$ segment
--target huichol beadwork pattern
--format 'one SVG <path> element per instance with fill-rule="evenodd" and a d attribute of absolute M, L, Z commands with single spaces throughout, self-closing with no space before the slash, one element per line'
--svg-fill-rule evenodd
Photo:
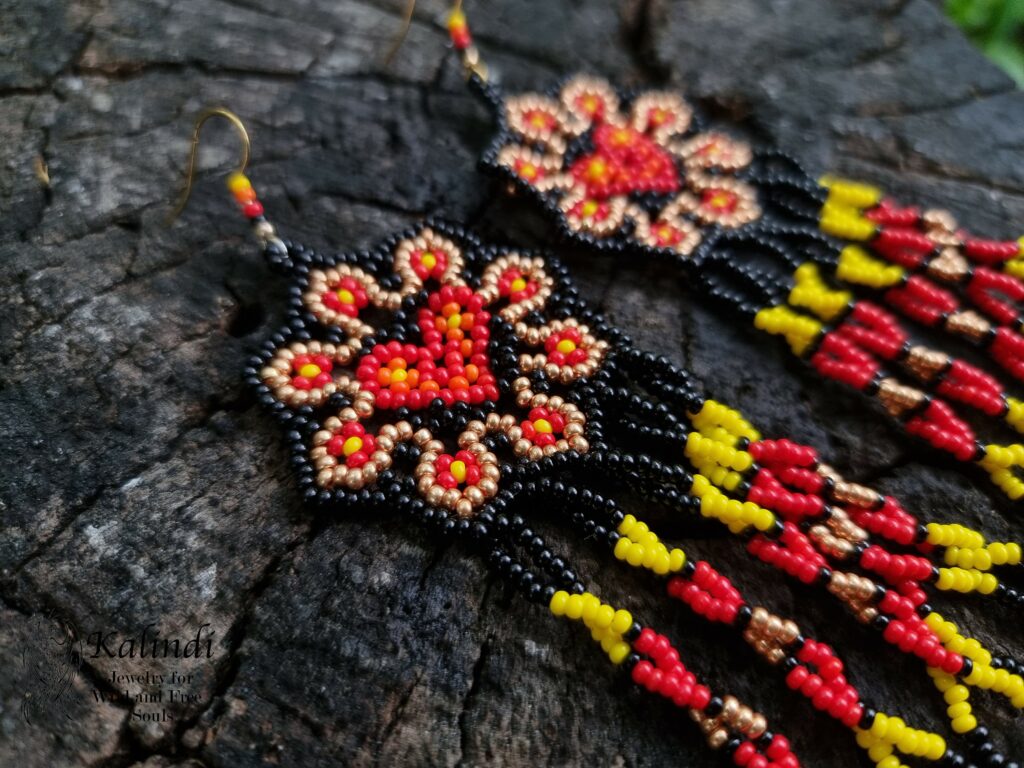
<path fill-rule="evenodd" d="M 306 498 L 324 509 L 362 515 L 404 513 L 441 532 L 466 538 L 509 583 L 556 615 L 583 623 L 616 666 L 624 667 L 634 683 L 685 710 L 715 747 L 740 766 L 799 768 L 792 746 L 756 710 L 727 694 L 717 695 L 688 670 L 672 640 L 602 600 L 582 583 L 567 556 L 554 553 L 536 528 L 536 505 L 565 520 L 582 536 L 607 546 L 615 560 L 664 580 L 667 593 L 706 620 L 732 627 L 814 707 L 855 730 L 858 742 L 879 760 L 910 754 L 952 766 L 964 760 L 940 735 L 916 729 L 871 707 L 846 676 L 843 660 L 792 621 L 746 601 L 739 588 L 706 561 L 691 561 L 682 548 L 668 545 L 617 501 L 625 490 L 645 503 L 718 521 L 745 540 L 747 554 L 835 598 L 901 652 L 922 662 L 951 704 L 949 714 L 955 733 L 978 728 L 964 693 L 970 687 L 992 689 L 1024 709 L 1024 684 L 1017 661 L 989 653 L 930 608 L 926 592 L 936 589 L 993 594 L 1018 607 L 1024 600 L 990 571 L 1022 562 L 1018 544 L 993 542 L 962 526 L 920 522 L 895 499 L 843 479 L 809 448 L 784 440 L 766 440 L 734 410 L 700 395 L 687 374 L 657 356 L 634 349 L 623 334 L 586 306 L 554 259 L 485 245 L 457 227 L 432 222 L 396 237 L 372 252 L 326 256 L 280 240 L 260 212 L 247 213 L 271 263 L 293 280 L 287 324 L 267 342 L 246 373 L 261 400 L 283 423 Z M 230 182 L 243 207 L 255 200 L 247 179 Z M 928 555 L 944 551 L 949 565 L 937 568 Z"/>

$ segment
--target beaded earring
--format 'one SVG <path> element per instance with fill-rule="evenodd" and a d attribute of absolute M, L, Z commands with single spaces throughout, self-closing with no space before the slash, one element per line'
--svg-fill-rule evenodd
<path fill-rule="evenodd" d="M 640 687 L 685 710 L 715 747 L 738 766 L 796 768 L 800 765 L 787 740 L 749 706 L 711 689 L 687 669 L 673 640 L 599 597 L 580 580 L 568 557 L 555 553 L 527 518 L 539 505 L 562 512 L 578 535 L 606 546 L 614 560 L 644 571 L 704 620 L 732 628 L 813 707 L 851 728 L 859 745 L 883 768 L 899 766 L 906 755 L 945 765 L 1017 765 L 1005 761 L 971 712 L 971 688 L 992 690 L 1024 709 L 1024 664 L 988 651 L 929 606 L 929 591 L 978 592 L 1024 608 L 1024 596 L 1000 583 L 991 569 L 1021 563 L 1019 544 L 991 542 L 964 526 L 921 522 L 891 497 L 845 481 L 810 448 L 785 440 L 765 440 L 738 412 L 702 395 L 688 374 L 662 358 L 634 348 L 627 336 L 586 305 L 554 257 L 485 244 L 457 225 L 429 220 L 364 253 L 322 254 L 277 236 L 245 172 L 249 141 L 240 119 L 225 109 L 202 113 L 193 138 L 187 197 L 202 124 L 215 115 L 229 119 L 246 142 L 241 164 L 227 182 L 272 268 L 290 282 L 286 321 L 260 348 L 243 375 L 263 405 L 277 419 L 290 446 L 299 486 L 310 505 L 329 511 L 402 512 L 428 528 L 465 541 L 504 581 L 553 614 L 582 624 L 611 660 Z M 848 679 L 845 664 L 829 645 L 813 638 L 794 622 L 746 601 L 738 587 L 706 561 L 693 561 L 619 506 L 623 493 L 678 513 L 718 521 L 743 541 L 748 554 L 837 599 L 899 651 L 923 662 L 945 701 L 953 732 L 970 735 L 967 758 L 940 736 L 878 711 Z"/>
<path fill-rule="evenodd" d="M 545 93 L 507 94 L 490 82 L 460 7 L 449 16 L 448 27 L 453 46 L 461 55 L 470 85 L 493 109 L 498 131 L 482 157 L 481 166 L 504 182 L 504 189 L 534 201 L 556 224 L 562 237 L 599 251 L 670 259 L 717 304 L 766 333 L 783 337 L 791 351 L 825 378 L 843 383 L 877 400 L 908 432 L 960 462 L 977 464 L 1012 501 L 1024 497 L 1024 445 L 984 443 L 948 401 L 973 410 L 977 420 L 1024 433 L 1024 406 L 993 373 L 914 340 L 893 313 L 972 344 L 1018 381 L 1024 381 L 1024 337 L 1020 333 L 1024 295 L 1024 242 L 987 241 L 964 233 L 948 213 L 898 207 L 871 186 L 830 178 L 815 182 L 794 159 L 777 150 L 753 147 L 708 124 L 677 92 L 658 90 L 622 94 L 602 79 L 585 75 L 572 76 Z"/>

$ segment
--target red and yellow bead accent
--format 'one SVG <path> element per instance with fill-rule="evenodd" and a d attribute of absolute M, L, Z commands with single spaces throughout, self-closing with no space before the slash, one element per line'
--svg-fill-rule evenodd
<path fill-rule="evenodd" d="M 565 384 L 593 375 L 609 351 L 609 343 L 595 337 L 588 327 L 571 318 L 566 320 L 556 320 L 539 327 L 531 327 L 522 322 L 516 324 L 514 328 L 517 337 L 529 347 L 543 347 L 544 352 L 533 354 L 522 354 L 519 359 L 519 367 L 525 374 L 536 370 L 543 371 L 548 379 Z"/>
<path fill-rule="evenodd" d="M 251 220 L 263 216 L 264 210 L 248 177 L 238 171 L 229 175 L 227 179 L 227 185 L 245 217 Z"/>
<path fill-rule="evenodd" d="M 297 342 L 280 349 L 260 372 L 261 378 L 276 398 L 294 407 L 305 405 L 320 406 L 332 395 L 337 392 L 354 392 L 353 383 L 347 375 L 339 375 L 336 368 L 347 365 L 353 358 L 359 348 L 358 339 L 349 344 L 341 345 L 317 341 Z"/>

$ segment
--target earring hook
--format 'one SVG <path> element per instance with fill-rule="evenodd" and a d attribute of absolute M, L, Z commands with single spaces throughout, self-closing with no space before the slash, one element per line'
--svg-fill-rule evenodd
<path fill-rule="evenodd" d="M 242 149 L 239 164 L 235 172 L 239 174 L 243 174 L 249 163 L 251 143 L 248 133 L 241 119 L 233 112 L 223 107 L 216 107 L 203 110 L 196 119 L 192 137 L 190 154 L 186 172 L 185 185 L 177 205 L 168 218 L 168 226 L 177 219 L 185 208 L 190 198 L 193 185 L 200 140 L 201 131 L 205 123 L 212 118 L 221 117 L 229 121 L 236 130 L 242 143 Z"/>
<path fill-rule="evenodd" d="M 462 8 L 463 0 L 455 0 L 451 5 L 447 17 L 447 25 L 454 47 L 460 52 L 467 75 L 474 75 L 482 80 L 487 81 L 487 67 L 480 59 L 479 52 L 473 44 Z M 411 27 L 417 0 L 408 0 L 403 16 L 402 26 L 391 46 L 384 60 L 384 65 L 388 67 L 404 42 Z"/>
<path fill-rule="evenodd" d="M 416 5 L 416 0 L 409 0 L 404 10 L 402 24 L 391 45 L 384 59 L 384 67 L 389 66 L 403 44 L 411 27 L 412 22 Z M 460 4 L 462 0 L 458 0 Z"/>

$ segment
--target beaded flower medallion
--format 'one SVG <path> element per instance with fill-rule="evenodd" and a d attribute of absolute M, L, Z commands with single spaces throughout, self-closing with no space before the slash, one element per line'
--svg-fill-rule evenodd
<path fill-rule="evenodd" d="M 483 157 L 483 165 L 507 180 L 518 190 L 534 195 L 557 220 L 566 234 L 605 247 L 633 246 L 688 257 L 701 242 L 705 228 L 735 229 L 760 218 L 762 210 L 753 187 L 743 179 L 753 160 L 751 146 L 720 131 L 700 131 L 693 109 L 679 94 L 668 91 L 644 91 L 630 98 L 618 94 L 607 82 L 589 75 L 575 75 L 549 94 L 529 93 L 504 97 L 479 81 L 496 110 L 500 131 Z"/>
<path fill-rule="evenodd" d="M 579 304 L 560 267 L 539 257 L 484 246 L 463 231 L 444 224 L 424 225 L 392 240 L 373 253 L 324 257 L 291 245 L 276 263 L 296 273 L 288 325 L 268 342 L 250 374 L 263 399 L 284 417 L 305 427 L 295 435 L 296 463 L 308 495 L 325 501 L 359 497 L 359 492 L 388 480 L 413 481 L 422 499 L 466 518 L 495 496 L 505 477 L 497 454 L 534 463 L 561 453 L 586 454 L 600 426 L 577 405 L 573 385 L 600 370 L 610 343 L 591 330 L 592 314 L 578 315 Z"/>

